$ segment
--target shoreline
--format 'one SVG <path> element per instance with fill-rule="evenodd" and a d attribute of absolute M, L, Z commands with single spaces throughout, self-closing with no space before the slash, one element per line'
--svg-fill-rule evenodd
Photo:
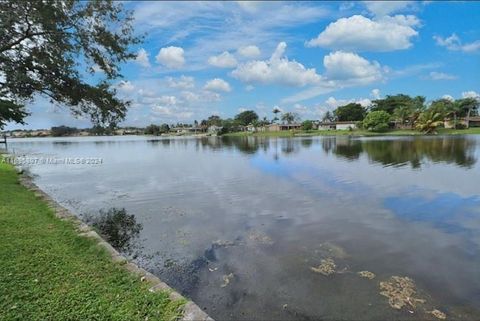
<path fill-rule="evenodd" d="M 467 129 L 439 129 L 437 134 L 426 134 L 422 132 L 414 130 L 395 130 L 384 132 L 373 132 L 365 130 L 311 130 L 307 131 L 301 130 L 254 132 L 235 132 L 222 135 L 222 137 L 250 137 L 248 136 L 257 137 L 303 137 L 326 136 L 345 136 L 360 137 L 403 136 L 429 137 L 444 136 L 469 135 L 480 135 L 480 126 Z"/>
<path fill-rule="evenodd" d="M 77 236 L 91 240 L 99 247 L 106 251 L 109 256 L 112 263 L 120 265 L 122 269 L 139 280 L 140 283 L 146 283 L 148 286 L 148 291 L 154 293 L 166 293 L 171 301 L 182 303 L 181 314 L 180 320 L 191 321 L 195 320 L 204 321 L 212 321 L 214 320 L 192 301 L 184 297 L 156 276 L 135 264 L 129 261 L 123 256 L 106 241 L 92 228 L 81 220 L 72 212 L 61 205 L 40 188 L 33 182 L 33 178 L 24 173 L 19 173 L 18 168 L 11 166 L 15 172 L 17 179 L 17 183 L 27 190 L 34 193 L 36 200 L 45 204 L 53 213 L 57 220 L 66 222 L 73 227 Z"/>

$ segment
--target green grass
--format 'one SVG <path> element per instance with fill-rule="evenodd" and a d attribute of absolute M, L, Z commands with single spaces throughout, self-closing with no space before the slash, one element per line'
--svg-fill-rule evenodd
<path fill-rule="evenodd" d="M 287 137 L 310 136 L 417 136 L 424 135 L 423 133 L 415 130 L 410 130 L 394 130 L 381 133 L 377 133 L 365 130 L 355 130 L 351 131 L 345 130 L 315 130 L 305 131 L 301 130 L 291 131 L 255 132 L 257 133 L 241 132 L 230 133 L 223 135 L 229 137 L 242 137 L 246 136 L 269 137 Z M 460 130 L 448 129 L 439 129 L 437 134 L 444 135 L 457 135 L 476 134 L 480 134 L 480 126 L 475 128 L 472 128 Z"/>
<path fill-rule="evenodd" d="M 132 275 L 118 264 L 111 261 L 110 256 L 92 240 L 77 235 L 72 223 L 59 220 L 45 202 L 37 198 L 34 193 L 19 184 L 18 175 L 12 166 L 2 163 L 0 157 L 0 320 L 144 320 L 172 320 L 180 315 L 184 300 L 176 301 L 169 300 L 168 293 L 153 293 L 148 291 L 148 285 Z"/>

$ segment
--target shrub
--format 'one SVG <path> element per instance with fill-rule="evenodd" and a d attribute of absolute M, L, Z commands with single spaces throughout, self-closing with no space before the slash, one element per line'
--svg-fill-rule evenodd
<path fill-rule="evenodd" d="M 313 129 L 313 122 L 311 120 L 307 120 L 302 123 L 302 129 L 305 130 L 309 130 Z"/>
<path fill-rule="evenodd" d="M 391 115 L 384 111 L 374 111 L 367 114 L 367 115 L 363 121 L 363 127 L 368 130 L 376 132 L 382 132 L 388 130 L 389 126 L 390 116 Z"/>

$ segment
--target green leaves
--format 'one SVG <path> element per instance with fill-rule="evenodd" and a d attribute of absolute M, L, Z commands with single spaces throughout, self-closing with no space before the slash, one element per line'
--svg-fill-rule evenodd
<path fill-rule="evenodd" d="M 0 130 L 4 127 L 7 122 L 15 122 L 19 123 L 24 124 L 24 118 L 29 115 L 25 110 L 23 105 L 20 105 L 8 100 L 0 99 Z"/>
<path fill-rule="evenodd" d="M 102 125 L 116 123 L 125 117 L 128 103 L 116 97 L 116 92 L 111 86 L 112 81 L 120 77 L 120 64 L 135 57 L 135 53 L 129 50 L 130 46 L 138 44 L 141 39 L 133 35 L 132 23 L 132 13 L 124 10 L 122 4 L 110 0 L 85 2 L 77 0 L 51 1 L 21 1 L 7 0 L 0 2 L 0 68 L 3 77 L 0 81 L 0 96 L 9 97 L 14 102 L 32 99 L 37 93 L 49 97 L 52 103 L 69 106 L 73 114 L 90 116 L 94 124 Z M 84 74 L 92 74 L 99 69 L 103 72 L 97 75 L 102 79 L 95 83 Z M 22 121 L 21 113 L 14 119 L 0 118 L 0 121 Z"/>

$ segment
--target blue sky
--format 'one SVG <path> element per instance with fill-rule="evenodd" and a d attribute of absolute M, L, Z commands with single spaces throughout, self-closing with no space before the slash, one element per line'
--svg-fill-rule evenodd
<path fill-rule="evenodd" d="M 144 43 L 133 50 L 139 53 L 137 59 L 121 66 L 125 80 L 115 83 L 121 96 L 133 101 L 123 125 L 144 126 L 151 123 L 198 122 L 212 114 L 230 118 L 242 110 L 253 109 L 262 117 L 272 118 L 272 109 L 278 106 L 281 110 L 297 112 L 304 119 L 319 119 L 326 111 L 335 109 L 339 105 L 354 101 L 367 105 L 373 99 L 399 93 L 426 96 L 428 101 L 448 95 L 453 97 L 478 96 L 480 89 L 480 2 L 414 2 L 408 1 L 340 2 L 126 2 L 125 6 L 135 11 L 135 28 L 137 33 L 146 35 Z M 11 125 L 6 128 L 46 128 L 62 124 L 81 127 L 91 126 L 87 119 L 74 119 L 64 107 L 52 105 L 46 100 L 40 97 L 29 106 L 32 113 L 27 126 Z"/>

